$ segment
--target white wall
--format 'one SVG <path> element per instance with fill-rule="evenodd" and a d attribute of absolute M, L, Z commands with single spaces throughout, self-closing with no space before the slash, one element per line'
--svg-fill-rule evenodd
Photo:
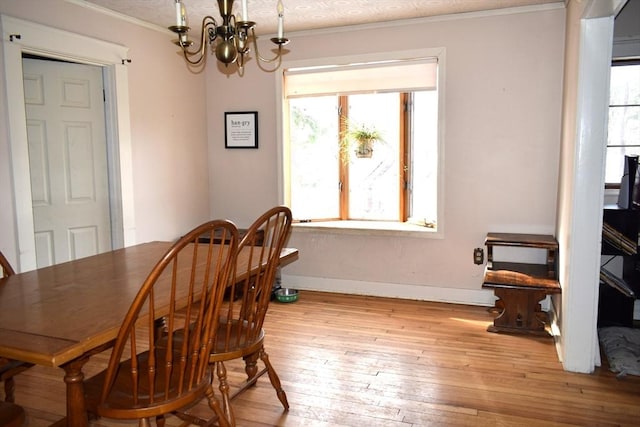
<path fill-rule="evenodd" d="M 487 232 L 498 231 L 554 234 L 559 157 L 565 9 L 556 4 L 536 11 L 495 15 L 487 14 L 414 21 L 400 25 L 373 26 L 287 35 L 292 39 L 286 60 L 294 61 L 318 57 L 332 57 L 391 51 L 442 47 L 446 48 L 445 147 L 444 239 L 395 238 L 294 230 L 289 244 L 300 249 L 299 260 L 285 268 L 283 274 L 290 283 L 300 287 L 394 296 L 487 304 L 492 301 L 491 292 L 481 290 L 483 266 L 473 265 L 472 248 L 482 246 Z M 207 84 L 211 179 L 211 208 L 213 216 L 230 217 L 242 226 L 270 206 L 278 203 L 275 77 L 258 70 L 252 60 L 243 78 L 225 76 L 212 67 L 207 70 Z M 259 150 L 224 150 L 223 113 L 234 111 L 259 111 Z"/>
<path fill-rule="evenodd" d="M 60 0 L 3 0 L 0 4 L 0 13 L 103 40 L 127 46 L 132 63 L 128 65 L 134 196 L 135 200 L 135 235 L 138 242 L 175 239 L 191 227 L 209 219 L 208 186 L 208 169 L 204 88 L 204 76 L 189 73 L 171 41 L 170 33 L 142 27 Z M 17 266 L 15 216 L 14 211 L 9 144 L 6 120 L 8 108 L 5 90 L 4 64 L 0 62 L 0 198 L 2 206 L 0 210 L 0 248 L 13 264 Z"/>

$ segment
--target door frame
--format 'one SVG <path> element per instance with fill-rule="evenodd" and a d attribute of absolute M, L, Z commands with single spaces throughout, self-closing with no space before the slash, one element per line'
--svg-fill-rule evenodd
<path fill-rule="evenodd" d="M 33 219 L 23 82 L 22 54 L 26 53 L 102 67 L 105 92 L 105 108 L 109 185 L 112 237 L 112 245 L 114 249 L 136 244 L 133 196 L 133 183 L 127 65 L 128 48 L 123 46 L 7 16 L 2 15 L 4 61 L 8 106 L 8 121 L 18 243 L 18 265 L 21 272 L 36 269 L 35 237 Z"/>

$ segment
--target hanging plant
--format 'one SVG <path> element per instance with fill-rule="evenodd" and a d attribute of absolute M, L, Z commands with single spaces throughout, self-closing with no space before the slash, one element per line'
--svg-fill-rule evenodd
<path fill-rule="evenodd" d="M 352 147 L 357 158 L 372 158 L 374 142 L 383 142 L 382 133 L 373 127 L 370 127 L 363 124 L 354 124 L 349 122 L 345 119 L 347 129 L 345 132 L 341 141 L 341 148 L 348 159 L 351 147 Z"/>

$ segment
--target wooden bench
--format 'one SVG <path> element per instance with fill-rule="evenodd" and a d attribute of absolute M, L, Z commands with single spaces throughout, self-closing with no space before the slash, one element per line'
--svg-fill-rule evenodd
<path fill-rule="evenodd" d="M 485 242 L 487 249 L 487 261 L 482 288 L 494 289 L 494 294 L 498 299 L 496 303 L 496 309 L 500 314 L 494 319 L 494 323 L 486 329 L 491 332 L 510 332 L 543 335 L 548 335 L 545 322 L 546 314 L 541 310 L 540 301 L 548 295 L 560 293 L 561 289 L 557 277 L 557 260 L 558 244 L 554 237 L 549 235 L 506 233 L 488 233 Z M 494 260 L 493 251 L 494 246 L 500 246 L 542 249 L 547 251 L 545 264 L 536 264 L 516 262 L 498 262 Z"/>

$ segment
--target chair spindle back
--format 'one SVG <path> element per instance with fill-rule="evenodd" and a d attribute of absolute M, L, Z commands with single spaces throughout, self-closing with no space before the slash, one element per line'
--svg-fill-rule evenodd
<path fill-rule="evenodd" d="M 292 219 L 291 211 L 286 206 L 278 206 L 267 211 L 258 218 L 248 229 L 238 247 L 238 256 L 235 267 L 235 273 L 230 277 L 235 278 L 230 285 L 230 299 L 225 303 L 221 316 L 221 322 L 225 328 L 224 333 L 217 333 L 214 353 L 221 353 L 256 342 L 260 336 L 266 313 L 270 302 L 273 285 L 279 261 L 280 254 L 289 236 Z"/>
<path fill-rule="evenodd" d="M 207 363 L 212 344 L 212 338 L 216 331 L 220 305 L 237 255 L 238 233 L 236 227 L 230 221 L 216 220 L 199 226 L 177 241 L 156 265 L 140 288 L 120 328 L 106 371 L 97 413 L 102 416 L 117 418 L 143 418 L 165 414 L 179 409 L 193 402 L 194 396 L 202 397 L 206 389 L 211 386 L 211 373 Z M 159 338 L 156 330 L 154 320 L 163 316 L 168 332 Z M 210 236 L 209 243 L 198 243 L 201 236 Z M 214 245 L 214 235 L 223 237 L 222 242 Z M 115 397 L 115 393 L 122 394 L 122 390 L 129 390 L 124 397 Z M 186 306 L 186 314 L 179 310 Z M 201 304 L 193 304 L 198 301 L 207 301 Z M 182 336 L 178 341 L 173 339 L 177 336 Z M 121 370 L 129 370 L 125 375 Z M 128 362 L 121 361 L 128 358 Z"/>

